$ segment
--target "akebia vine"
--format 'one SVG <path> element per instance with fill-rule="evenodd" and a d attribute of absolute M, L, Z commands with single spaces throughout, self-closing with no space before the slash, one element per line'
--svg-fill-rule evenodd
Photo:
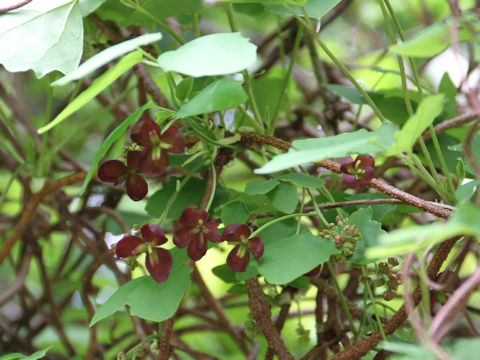
<path fill-rule="evenodd" d="M 480 88 L 477 80 L 478 10 L 473 3 L 435 0 L 397 5 L 387 0 L 346 0 L 192 1 L 114 0 L 44 2 L 32 0 L 0 8 L 0 46 L 12 50 L 0 55 L 0 208 L 0 272 L 0 358 L 23 359 L 267 359 L 466 359 L 480 346 L 477 289 L 480 283 L 477 257 L 480 237 Z"/>

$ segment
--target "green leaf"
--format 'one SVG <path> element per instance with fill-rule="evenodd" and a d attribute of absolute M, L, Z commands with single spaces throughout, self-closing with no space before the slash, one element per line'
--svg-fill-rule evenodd
<path fill-rule="evenodd" d="M 476 190 L 479 183 L 479 181 L 477 180 L 473 180 L 461 185 L 457 188 L 457 189 L 455 193 L 455 197 L 458 203 L 460 203 L 467 202 L 474 194 Z"/>
<path fill-rule="evenodd" d="M 367 104 L 360 93 L 356 88 L 349 86 L 334 84 L 323 84 L 322 86 L 342 96 L 351 102 L 355 104 L 357 104 L 362 105 Z"/>
<path fill-rule="evenodd" d="M 97 170 L 99 162 L 105 155 L 109 149 L 116 140 L 120 138 L 130 125 L 139 120 L 141 116 L 145 110 L 150 108 L 154 105 L 150 102 L 148 102 L 129 116 L 112 131 L 103 143 L 100 148 L 96 153 L 86 177 L 83 183 L 80 193 L 83 194 L 91 179 Z"/>
<path fill-rule="evenodd" d="M 209 85 L 202 90 L 189 102 L 181 107 L 177 112 L 177 116 L 181 118 L 228 109 L 239 105 L 247 100 L 247 95 L 243 89 L 241 84 L 229 78 L 222 78 Z"/>
<path fill-rule="evenodd" d="M 143 56 L 141 52 L 136 51 L 126 55 L 115 65 L 93 81 L 90 87 L 84 91 L 71 102 L 69 103 L 67 107 L 58 114 L 53 121 L 38 130 L 38 133 L 44 133 L 60 123 L 78 110 L 86 104 L 111 84 L 129 69 L 138 63 L 142 61 Z"/>
<path fill-rule="evenodd" d="M 297 173 L 290 173 L 279 176 L 275 178 L 279 180 L 289 181 L 298 186 L 303 187 L 315 189 L 325 184 L 325 182 L 322 178 L 307 174 Z"/>
<path fill-rule="evenodd" d="M 305 10 L 309 17 L 314 19 L 319 20 L 329 11 L 338 4 L 342 0 L 307 0 L 304 5 Z M 265 8 L 270 11 L 274 13 L 280 14 L 291 15 L 291 12 L 281 4 L 265 4 Z M 296 5 L 291 5 L 290 8 L 299 16 L 303 17 L 304 15 L 300 7 Z"/>
<path fill-rule="evenodd" d="M 82 17 L 85 17 L 100 7 L 106 0 L 79 0 L 79 3 L 81 11 Z"/>
<path fill-rule="evenodd" d="M 222 2 L 233 3 L 260 3 L 264 4 L 269 3 L 281 3 L 300 4 L 298 3 L 303 4 L 308 0 L 221 0 Z"/>
<path fill-rule="evenodd" d="M 405 56 L 411 56 L 424 58 L 433 56 L 442 52 L 450 45 L 451 39 L 448 25 L 444 22 L 438 22 L 425 29 L 414 37 L 408 40 L 403 43 L 390 46 L 389 51 L 398 54 Z"/>
<path fill-rule="evenodd" d="M 256 60 L 256 46 L 250 42 L 248 38 L 243 37 L 240 33 L 217 33 L 198 38 L 187 43 L 175 50 L 165 52 L 158 57 L 158 64 L 166 71 L 173 71 L 188 75 L 195 77 L 223 75 L 239 72 L 254 64 Z"/>
<path fill-rule="evenodd" d="M 221 219 L 225 226 L 226 226 L 232 223 L 245 223 L 248 219 L 249 213 L 242 201 L 235 201 L 225 205 L 222 209 L 221 214 Z"/>
<path fill-rule="evenodd" d="M 141 46 L 158 41 L 162 38 L 162 33 L 153 33 L 151 34 L 147 34 L 128 40 L 112 46 L 98 53 L 80 65 L 76 70 L 57 80 L 50 85 L 55 86 L 62 86 L 71 82 L 85 77 L 92 73 L 99 68 L 117 58 L 127 53 L 132 51 Z"/>
<path fill-rule="evenodd" d="M 274 172 L 309 163 L 321 161 L 327 158 L 336 157 L 343 157 L 352 154 L 368 154 L 381 151 L 385 148 L 389 148 L 392 144 L 396 130 L 394 126 L 389 123 L 385 123 L 378 130 L 371 132 L 364 129 L 329 137 L 317 138 L 313 139 L 297 140 L 293 142 L 294 149 L 284 154 L 277 155 L 270 161 L 265 164 L 254 172 L 260 174 L 265 174 Z"/>
<path fill-rule="evenodd" d="M 184 79 L 177 85 L 175 93 L 177 98 L 182 101 L 183 101 L 190 97 L 191 92 L 192 94 L 193 87 L 195 80 L 196 79 L 192 77 L 188 77 Z"/>
<path fill-rule="evenodd" d="M 458 93 L 457 87 L 453 83 L 448 73 L 449 72 L 445 72 L 443 76 L 439 85 L 439 93 L 444 94 L 445 98 L 444 111 L 445 109 L 445 117 L 449 119 L 454 117 L 458 115 L 457 104 L 456 97 Z"/>
<path fill-rule="evenodd" d="M 265 194 L 269 192 L 279 185 L 278 181 L 274 179 L 270 179 L 266 180 L 260 180 L 252 182 L 246 184 L 245 191 L 246 194 L 250 195 Z"/>
<path fill-rule="evenodd" d="M 365 256 L 365 251 L 369 248 L 377 245 L 379 237 L 383 236 L 387 233 L 381 228 L 381 223 L 372 220 L 372 210 L 369 208 L 363 208 L 356 211 L 349 216 L 349 224 L 356 225 L 363 238 L 358 243 L 353 255 L 349 259 L 349 261 L 355 264 L 367 264 L 373 261 L 373 260 Z"/>
<path fill-rule="evenodd" d="M 264 239 L 265 247 L 264 254 L 259 260 L 259 272 L 265 277 L 266 281 L 272 284 L 286 284 L 292 281 L 327 261 L 331 255 L 339 253 L 334 244 L 326 240 L 308 233 L 285 237 L 281 237 L 271 241 Z"/>
<path fill-rule="evenodd" d="M 178 219 L 187 206 L 192 205 L 199 205 L 201 201 L 205 187 L 205 182 L 195 178 L 190 178 L 190 179 L 178 194 L 170 208 L 166 219 Z M 181 181 L 181 179 L 175 177 L 171 177 L 168 183 L 161 189 L 155 192 L 148 200 L 145 209 L 150 216 L 157 218 L 161 217 L 171 196 L 175 193 L 177 180 Z"/>
<path fill-rule="evenodd" d="M 271 191 L 267 193 L 267 197 L 275 208 L 280 211 L 288 214 L 294 212 L 298 204 L 298 195 L 296 186 L 284 183 L 281 183 Z"/>
<path fill-rule="evenodd" d="M 424 132 L 437 116 L 441 114 L 443 107 L 443 101 L 444 97 L 442 93 L 423 98 L 415 114 L 410 117 L 399 132 L 395 136 L 396 142 L 387 153 L 389 155 L 394 155 L 406 151 L 411 151 L 413 146 L 419 137 Z"/>
<path fill-rule="evenodd" d="M 122 286 L 100 307 L 91 320 L 90 325 L 91 326 L 120 310 L 126 305 L 130 306 L 130 314 L 150 321 L 160 322 L 172 316 L 176 311 L 186 291 L 190 285 L 190 279 L 189 275 L 192 270 L 189 266 L 182 265 L 189 260 L 184 249 L 173 248 L 171 251 L 173 258 L 173 265 L 168 280 L 159 285 L 151 276 L 144 276 L 130 281 Z"/>
<path fill-rule="evenodd" d="M 381 348 L 395 353 L 402 354 L 406 355 L 408 359 L 417 359 L 432 360 L 437 359 L 434 352 L 429 349 L 414 343 L 410 343 L 397 341 L 385 341 L 381 343 Z"/>
<path fill-rule="evenodd" d="M 227 283 L 237 283 L 240 281 L 238 280 L 237 280 L 235 272 L 234 272 L 225 264 L 212 268 L 212 273 L 222 280 Z"/>
<path fill-rule="evenodd" d="M 4 355 L 0 357 L 0 360 L 15 360 L 19 359 L 24 360 L 36 360 L 44 357 L 49 349 L 51 348 L 51 346 L 47 348 L 36 352 L 31 355 L 25 355 L 21 353 L 12 353 Z"/>
<path fill-rule="evenodd" d="M 203 7 L 202 0 L 147 0 L 140 6 L 144 11 L 154 15 L 155 19 L 162 19 L 201 10 Z M 153 20 L 143 12 L 136 10 L 129 18 L 122 22 L 121 26 L 140 25 L 144 26 L 145 23 Z"/>
<path fill-rule="evenodd" d="M 13 72 L 26 71 L 32 69 L 39 78 L 50 72 L 57 70 L 66 73 L 73 71 L 79 64 L 83 48 L 83 26 L 81 10 L 78 1 L 66 0 L 53 0 L 49 1 L 34 1 L 16 10 L 1 15 L 0 28 L 0 42 L 4 51 L 0 51 L 0 63 L 9 71 Z"/>
<path fill-rule="evenodd" d="M 452 358 L 456 360 L 471 360 L 473 354 L 477 354 L 480 353 L 480 339 L 476 338 L 456 338 L 453 348 L 454 349 Z"/>
<path fill-rule="evenodd" d="M 463 235 L 480 236 L 480 209 L 472 205 L 464 205 L 459 207 L 445 223 L 436 223 L 418 226 L 414 226 L 390 232 L 380 237 L 378 246 L 367 249 L 366 256 L 370 258 L 382 258 L 390 256 L 399 256 L 409 252 L 413 252 L 427 248 L 429 246 L 437 244 L 454 236 Z"/>

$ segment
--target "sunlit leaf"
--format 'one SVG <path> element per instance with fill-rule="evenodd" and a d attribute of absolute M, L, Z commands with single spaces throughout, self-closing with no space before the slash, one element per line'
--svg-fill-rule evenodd
<path fill-rule="evenodd" d="M 33 1 L 21 8 L 1 15 L 0 28 L 0 41 L 3 49 L 0 53 L 0 62 L 8 71 L 15 72 L 24 71 L 32 69 L 38 77 L 42 77 L 48 73 L 57 70 L 63 73 L 72 72 L 79 64 L 83 48 L 83 26 L 81 10 L 78 1 L 66 0 L 51 0 L 49 1 Z"/>
<path fill-rule="evenodd" d="M 173 71 L 196 77 L 231 74 L 239 72 L 254 64 L 256 60 L 256 46 L 250 42 L 248 38 L 243 37 L 240 33 L 216 33 L 195 39 L 172 51 L 168 51 L 162 54 L 158 58 L 158 64 L 162 67 L 164 71 Z"/>
<path fill-rule="evenodd" d="M 338 4 L 342 0 L 307 0 L 304 5 L 305 10 L 309 17 L 318 20 L 322 18 L 326 13 Z M 284 5 L 280 4 L 265 4 L 265 8 L 270 11 L 279 14 L 283 14 L 290 15 L 291 13 Z M 291 5 L 290 8 L 298 15 L 303 17 L 304 15 L 300 7 L 296 5 Z"/>

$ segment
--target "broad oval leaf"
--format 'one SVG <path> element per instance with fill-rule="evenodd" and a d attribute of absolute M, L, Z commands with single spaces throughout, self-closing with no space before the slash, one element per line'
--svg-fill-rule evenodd
<path fill-rule="evenodd" d="M 279 238 L 273 241 L 265 242 L 265 250 L 263 255 L 259 261 L 259 271 L 270 284 L 286 284 L 310 271 L 319 265 L 329 260 L 330 256 L 340 252 L 333 243 L 322 238 L 308 233 L 304 233 L 287 237 Z"/>
<path fill-rule="evenodd" d="M 212 83 L 199 92 L 193 99 L 180 108 L 177 113 L 177 117 L 181 118 L 219 111 L 231 108 L 241 104 L 247 100 L 247 95 L 243 89 L 241 83 L 235 81 L 230 78 L 223 78 Z"/>
<path fill-rule="evenodd" d="M 153 33 L 151 34 L 146 34 L 120 43 L 112 46 L 102 51 L 90 58 L 80 65 L 77 69 L 52 83 L 51 86 L 62 86 L 72 81 L 80 79 L 87 76 L 102 66 L 119 57 L 129 52 L 134 50 L 138 47 L 158 41 L 162 38 L 162 33 Z"/>
<path fill-rule="evenodd" d="M 243 37 L 240 33 L 218 33 L 200 37 L 185 44 L 176 50 L 165 52 L 158 57 L 158 64 L 162 67 L 164 71 L 173 71 L 195 77 L 222 75 L 230 74 L 239 72 L 254 64 L 256 60 L 256 46 L 250 42 L 248 38 Z"/>
<path fill-rule="evenodd" d="M 49 1 L 33 1 L 19 9 L 1 15 L 0 28 L 0 41 L 3 49 L 9 49 L 0 53 L 0 64 L 3 64 L 8 71 L 15 72 L 24 71 L 32 69 L 39 78 L 50 72 L 57 70 L 63 73 L 72 72 L 79 64 L 83 48 L 83 26 L 81 10 L 77 0 L 51 0 Z"/>
<path fill-rule="evenodd" d="M 131 315 L 138 316 L 144 319 L 153 321 L 160 322 L 172 316 L 176 311 L 186 291 L 190 285 L 190 279 L 189 275 L 192 270 L 191 268 L 183 265 L 188 259 L 185 250 L 175 248 L 171 250 L 173 258 L 173 265 L 168 280 L 162 284 L 158 284 L 151 276 L 144 276 L 130 281 L 122 286 L 100 307 L 91 320 L 90 325 L 91 326 L 120 310 L 126 305 L 130 305 L 130 311 Z"/>

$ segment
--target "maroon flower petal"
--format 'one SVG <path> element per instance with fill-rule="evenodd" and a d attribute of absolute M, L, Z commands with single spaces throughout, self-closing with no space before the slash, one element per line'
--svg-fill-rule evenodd
<path fill-rule="evenodd" d="M 98 176 L 102 181 L 107 182 L 112 182 L 116 184 L 124 181 L 125 177 L 128 172 L 127 166 L 122 162 L 118 160 L 110 160 L 102 163 L 98 171 Z"/>
<path fill-rule="evenodd" d="M 195 210 L 192 206 L 188 206 L 184 211 L 180 217 L 179 222 L 184 226 L 189 228 L 193 228 L 197 226 L 200 219 L 205 223 L 206 223 L 208 218 L 208 214 L 203 210 L 199 211 Z"/>
<path fill-rule="evenodd" d="M 180 132 L 176 126 L 170 126 L 161 137 L 161 141 L 165 143 L 170 144 L 171 146 L 168 150 L 168 152 L 175 153 L 183 153 L 185 148 L 184 138 L 182 133 Z"/>
<path fill-rule="evenodd" d="M 260 238 L 260 237 L 257 236 L 252 238 L 249 241 L 248 247 L 249 249 L 257 260 L 263 255 L 264 249 L 264 245 Z"/>
<path fill-rule="evenodd" d="M 143 226 L 142 225 L 141 232 L 144 240 L 149 243 L 153 243 L 157 245 L 165 244 L 164 243 L 168 240 L 165 235 L 165 232 L 163 228 L 157 225 L 148 224 Z"/>
<path fill-rule="evenodd" d="M 117 257 L 124 258 L 137 254 L 139 249 L 138 249 L 140 245 L 144 244 L 144 241 L 140 237 L 131 235 L 127 235 L 116 244 L 115 250 L 115 254 Z"/>
<path fill-rule="evenodd" d="M 137 170 L 139 167 L 142 155 L 142 152 L 140 151 L 129 151 L 127 154 L 127 166 L 129 170 Z"/>
<path fill-rule="evenodd" d="M 371 167 L 373 168 L 375 164 L 375 161 L 373 157 L 369 155 L 367 156 L 358 156 L 355 161 L 355 162 L 360 161 L 360 163 L 359 168 L 366 169 L 367 167 Z"/>
<path fill-rule="evenodd" d="M 156 159 L 152 159 L 152 147 L 143 150 L 140 164 L 138 168 L 140 172 L 142 172 L 149 177 L 156 177 L 162 174 L 169 165 L 169 160 L 167 151 L 161 149 L 161 154 L 160 158 Z"/>
<path fill-rule="evenodd" d="M 349 157 L 346 157 L 342 160 L 340 168 L 342 172 L 347 173 L 348 173 L 354 169 L 355 162 L 350 155 Z"/>
<path fill-rule="evenodd" d="M 155 248 L 155 254 L 147 254 L 145 264 L 148 271 L 155 281 L 160 284 L 168 279 L 173 263 L 173 259 L 171 253 L 167 250 L 160 248 Z"/>
<path fill-rule="evenodd" d="M 180 248 L 183 248 L 187 246 L 193 238 L 193 233 L 192 233 L 190 228 L 181 228 L 174 233 L 173 241 L 176 246 Z"/>
<path fill-rule="evenodd" d="M 207 240 L 215 243 L 223 241 L 223 240 L 217 229 L 219 224 L 215 222 L 207 222 L 204 226 L 208 229 L 208 233 L 204 235 Z"/>
<path fill-rule="evenodd" d="M 349 187 L 355 190 L 359 190 L 361 186 L 360 182 L 357 179 L 354 175 L 352 175 L 344 173 L 342 176 L 342 182 Z"/>
<path fill-rule="evenodd" d="M 148 186 L 144 178 L 141 176 L 137 174 L 138 175 L 130 176 L 128 177 L 126 185 L 127 194 L 132 200 L 137 201 L 142 200 L 147 194 L 148 190 Z"/>
<path fill-rule="evenodd" d="M 366 167 L 364 170 L 365 172 L 362 177 L 362 179 L 360 179 L 360 183 L 367 183 L 371 180 L 373 179 L 374 175 L 374 168 L 372 167 Z"/>
<path fill-rule="evenodd" d="M 207 240 L 201 236 L 196 235 L 192 240 L 191 240 L 189 245 L 187 251 L 188 256 L 193 260 L 196 261 L 202 258 L 205 254 L 207 250 Z"/>
<path fill-rule="evenodd" d="M 134 125 L 131 135 L 131 139 L 138 144 L 143 146 L 150 147 L 154 145 L 151 141 L 150 136 L 152 132 L 156 132 L 160 137 L 161 130 L 160 126 L 151 119 L 148 119 Z"/>
<path fill-rule="evenodd" d="M 232 271 L 239 272 L 244 272 L 247 268 L 250 260 L 250 256 L 248 251 L 243 247 L 237 244 L 229 254 L 226 262 Z M 243 251 L 243 256 L 242 254 Z"/>
<path fill-rule="evenodd" d="M 246 238 L 250 237 L 251 232 L 250 228 L 247 225 L 239 223 L 233 223 L 226 226 L 222 235 L 222 238 L 228 242 L 239 241 L 241 240 L 241 236 L 244 236 Z"/>

